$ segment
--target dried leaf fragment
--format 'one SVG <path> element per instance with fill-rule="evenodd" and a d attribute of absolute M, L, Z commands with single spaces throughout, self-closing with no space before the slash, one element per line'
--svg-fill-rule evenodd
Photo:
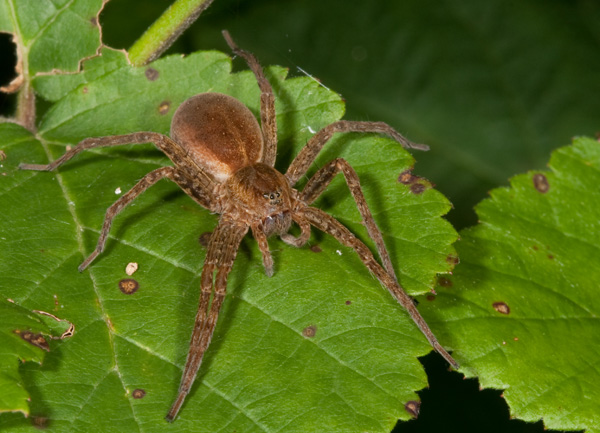
<path fill-rule="evenodd" d="M 28 330 L 21 330 L 17 329 L 13 332 L 21 337 L 21 338 L 34 346 L 49 352 L 50 348 L 44 336 L 40 333 L 34 333 Z"/>

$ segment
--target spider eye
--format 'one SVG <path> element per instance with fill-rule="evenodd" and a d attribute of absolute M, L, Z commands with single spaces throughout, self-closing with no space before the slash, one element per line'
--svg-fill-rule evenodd
<path fill-rule="evenodd" d="M 263 193 L 263 197 L 269 200 L 274 200 L 281 197 L 281 193 L 277 191 L 275 192 L 267 193 Z"/>

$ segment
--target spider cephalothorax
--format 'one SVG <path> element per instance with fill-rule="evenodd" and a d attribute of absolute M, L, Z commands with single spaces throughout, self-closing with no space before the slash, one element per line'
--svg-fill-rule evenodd
<path fill-rule="evenodd" d="M 308 170 L 324 145 L 336 132 L 366 132 L 387 134 L 404 146 L 423 149 L 427 146 L 413 144 L 388 125 L 381 122 L 336 121 L 314 135 L 292 162 L 284 175 L 274 168 L 277 146 L 277 131 L 273 91 L 258 62 L 253 55 L 238 48 L 225 31 L 224 36 L 234 53 L 244 58 L 256 76 L 261 92 L 261 125 L 247 107 L 232 97 L 217 93 L 205 93 L 191 97 L 180 105 L 172 119 L 170 137 L 154 132 L 140 132 L 123 135 L 85 139 L 58 159 L 48 165 L 20 164 L 23 169 L 52 170 L 87 148 L 152 142 L 173 161 L 174 167 L 162 167 L 147 174 L 129 191 L 118 199 L 107 211 L 96 248 L 78 268 L 81 272 L 102 252 L 113 218 L 140 194 L 161 179 L 167 178 L 175 182 L 195 201 L 212 212 L 221 214 L 219 223 L 211 235 L 201 277 L 201 295 L 188 354 L 177 397 L 166 418 L 171 421 L 176 417 L 192 385 L 212 336 L 226 291 L 228 275 L 232 267 L 242 238 L 251 230 L 262 254 L 265 271 L 269 276 L 273 274 L 273 264 L 267 240 L 269 236 L 278 235 L 288 244 L 299 247 L 309 240 L 311 225 L 331 235 L 343 244 L 354 249 L 367 268 L 408 312 L 430 343 L 453 367 L 458 368 L 458 364 L 438 342 L 410 298 L 398 284 L 388 252 L 363 195 L 357 174 L 344 159 L 338 158 L 325 165 L 311 177 L 302 191 L 294 190 L 294 185 Z M 382 263 L 378 263 L 369 249 L 335 218 L 317 208 L 310 206 L 340 171 L 344 176 L 370 236 L 374 241 Z M 288 233 L 293 221 L 300 227 L 300 234 L 296 237 Z"/>

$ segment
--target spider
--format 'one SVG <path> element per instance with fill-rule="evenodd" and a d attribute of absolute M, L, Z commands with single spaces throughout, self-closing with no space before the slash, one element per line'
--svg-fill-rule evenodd
<path fill-rule="evenodd" d="M 227 31 L 222 33 L 233 53 L 243 58 L 254 74 L 261 92 L 260 107 L 261 126 L 247 107 L 233 97 L 218 93 L 204 93 L 193 96 L 182 103 L 175 112 L 171 122 L 170 137 L 156 132 L 143 132 L 85 139 L 48 165 L 21 164 L 20 169 L 52 171 L 85 149 L 130 144 L 153 143 L 170 158 L 174 165 L 159 168 L 147 174 L 130 190 L 109 207 L 106 213 L 96 248 L 78 268 L 81 273 L 102 252 L 113 220 L 120 211 L 148 188 L 163 178 L 171 179 L 196 202 L 213 213 L 221 214 L 218 225 L 211 234 L 201 275 L 201 294 L 187 358 L 177 396 L 166 418 L 169 422 L 175 419 L 194 381 L 212 337 L 226 292 L 228 274 L 232 268 L 242 238 L 250 231 L 258 244 L 267 276 L 273 275 L 273 261 L 266 238 L 276 234 L 287 244 L 300 248 L 308 242 L 312 226 L 331 235 L 344 245 L 353 248 L 367 268 L 407 311 L 432 346 L 457 370 L 458 364 L 440 344 L 416 308 L 411 297 L 406 294 L 399 284 L 381 234 L 365 200 L 357 174 L 343 158 L 334 159 L 316 172 L 300 192 L 293 187 L 307 171 L 323 147 L 336 132 L 382 133 L 398 141 L 402 146 L 426 150 L 427 146 L 412 143 L 385 123 L 341 120 L 324 127 L 311 138 L 292 162 L 284 175 L 274 168 L 277 149 L 277 129 L 273 90 L 255 56 L 237 46 Z M 374 242 L 383 266 L 378 263 L 369 248 L 333 217 L 318 208 L 310 206 L 324 191 L 335 176 L 342 172 L 370 236 Z M 298 237 L 287 232 L 294 222 L 301 228 Z"/>

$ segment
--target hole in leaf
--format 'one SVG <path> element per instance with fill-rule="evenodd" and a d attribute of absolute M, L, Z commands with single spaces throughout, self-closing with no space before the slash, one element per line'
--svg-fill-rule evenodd
<path fill-rule="evenodd" d="M 0 58 L 4 59 L 0 63 L 0 86 L 8 86 L 12 80 L 17 77 L 16 68 L 17 61 L 16 46 L 12 40 L 12 34 L 6 33 L 0 33 Z M 9 117 L 12 114 L 16 100 L 16 96 L 13 94 L 8 94 L 4 92 L 0 92 L 0 115 Z"/>

